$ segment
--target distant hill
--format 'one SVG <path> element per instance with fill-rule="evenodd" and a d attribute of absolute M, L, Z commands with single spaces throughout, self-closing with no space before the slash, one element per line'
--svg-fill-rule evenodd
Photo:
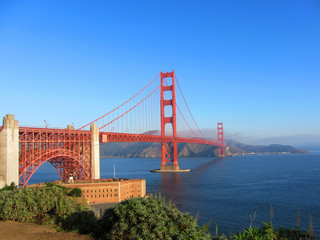
<path fill-rule="evenodd" d="M 110 157 L 133 158 L 156 157 L 161 157 L 161 143 L 149 143 L 108 143 L 100 145 L 100 153 L 101 157 Z M 249 145 L 240 143 L 233 140 L 227 140 L 226 143 L 228 147 L 228 150 L 226 150 L 226 155 L 256 153 L 254 154 L 275 153 L 307 153 L 307 150 L 293 148 L 292 146 L 286 145 L 274 144 L 266 146 L 264 145 Z M 200 144 L 180 143 L 178 145 L 178 157 L 214 157 L 218 156 L 218 148 L 214 146 Z"/>
<path fill-rule="evenodd" d="M 157 157 L 161 157 L 161 143 L 107 143 L 105 144 L 100 144 L 100 153 L 101 157 L 116 157 L 127 158 L 134 157 L 132 158 Z M 218 152 L 217 147 L 208 145 L 199 144 L 195 144 L 179 143 L 178 146 L 178 157 L 212 157 L 217 156 Z"/>
<path fill-rule="evenodd" d="M 267 146 L 265 145 L 251 145 L 240 143 L 236 141 L 232 140 L 227 140 L 226 143 L 230 150 L 231 154 L 253 153 L 257 153 L 261 154 L 266 153 L 308 153 L 308 151 L 304 149 L 297 149 L 289 145 L 273 144 Z"/>

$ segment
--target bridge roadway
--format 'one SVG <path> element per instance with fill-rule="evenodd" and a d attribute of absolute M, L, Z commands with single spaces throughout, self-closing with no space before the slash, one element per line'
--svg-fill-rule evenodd
<path fill-rule="evenodd" d="M 222 147 L 221 145 L 216 142 L 206 140 L 198 138 L 187 138 L 179 137 L 175 138 L 171 136 L 166 136 L 164 137 L 156 135 L 138 134 L 119 133 L 111 132 L 99 132 L 100 138 L 100 143 L 115 142 L 173 142 L 175 141 L 181 143 L 192 143 L 201 144 L 212 145 L 220 147 Z"/>
<path fill-rule="evenodd" d="M 219 147 L 223 147 L 223 145 L 217 143 L 217 142 L 206 140 L 199 138 L 187 138 L 179 137 L 175 138 L 172 136 L 167 136 L 163 137 L 158 135 L 138 134 L 123 133 L 109 132 L 99 132 L 99 139 L 100 143 L 117 142 L 171 142 L 175 141 L 181 143 L 189 143 L 202 144 L 211 145 Z M 23 132 L 27 132 L 31 133 L 36 132 L 59 133 L 64 133 L 72 131 L 79 133 L 79 132 L 91 134 L 91 131 L 84 130 L 60 129 L 56 128 L 52 129 L 50 128 L 28 127 L 21 127 L 20 125 L 19 129 L 20 133 Z M 2 126 L 0 126 L 0 131 L 2 130 Z"/>

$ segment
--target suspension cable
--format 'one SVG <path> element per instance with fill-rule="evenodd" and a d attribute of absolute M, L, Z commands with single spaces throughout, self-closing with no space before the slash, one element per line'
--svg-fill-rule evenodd
<path fill-rule="evenodd" d="M 119 119 L 121 117 L 129 112 L 133 109 L 140 105 L 143 101 L 150 97 L 161 85 L 161 83 L 157 88 L 153 90 L 150 94 L 143 99 L 134 106 L 124 113 L 111 121 L 103 126 L 99 128 L 99 130 L 108 125 Z"/>
<path fill-rule="evenodd" d="M 121 105 L 114 109 L 102 116 L 93 121 L 78 129 L 79 130 L 80 130 L 88 126 L 104 117 L 113 112 L 124 105 L 125 104 L 134 98 L 143 91 L 152 83 L 160 76 L 160 72 L 151 82 L 136 94 L 128 100 L 125 102 L 121 104 Z"/>
<path fill-rule="evenodd" d="M 191 112 L 189 107 L 187 103 L 183 93 L 182 91 L 179 83 L 177 77 L 175 77 L 177 81 L 178 86 L 183 98 L 189 112 L 193 120 L 199 131 L 204 138 L 205 140 L 206 138 L 200 129 L 194 118 L 192 113 Z"/>

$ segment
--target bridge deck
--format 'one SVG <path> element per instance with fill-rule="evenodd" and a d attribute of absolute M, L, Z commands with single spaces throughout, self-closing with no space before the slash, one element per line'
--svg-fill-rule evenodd
<path fill-rule="evenodd" d="M 215 142 L 202 139 L 185 138 L 179 137 L 176 138 L 167 136 L 165 137 L 160 136 L 156 135 L 136 134 L 121 133 L 109 132 L 100 132 L 100 141 L 101 143 L 114 142 L 172 142 L 176 141 L 182 143 L 191 143 L 204 144 L 217 146 L 221 147 L 221 145 Z"/>

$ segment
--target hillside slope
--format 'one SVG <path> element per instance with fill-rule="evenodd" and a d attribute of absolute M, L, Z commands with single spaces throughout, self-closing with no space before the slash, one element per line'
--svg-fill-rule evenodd
<path fill-rule="evenodd" d="M 108 143 L 100 145 L 100 153 L 101 157 L 110 157 L 133 158 L 156 157 L 161 157 L 161 143 L 147 143 Z M 226 155 L 241 154 L 249 154 L 253 153 L 257 154 L 276 153 L 307 153 L 307 151 L 302 149 L 297 149 L 291 146 L 287 145 L 273 144 L 268 146 L 262 145 L 249 145 L 240 143 L 233 140 L 227 140 L 226 143 L 228 147 L 225 151 Z M 214 157 L 218 156 L 218 148 L 214 146 L 200 144 L 180 143 L 178 145 L 178 157 Z"/>

